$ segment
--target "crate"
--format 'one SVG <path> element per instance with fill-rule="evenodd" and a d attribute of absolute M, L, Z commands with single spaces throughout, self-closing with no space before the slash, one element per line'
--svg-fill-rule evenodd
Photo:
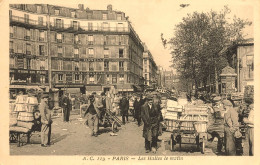
<path fill-rule="evenodd" d="M 170 131 L 170 132 L 174 130 L 178 129 L 179 124 L 174 120 L 167 120 L 166 118 L 165 122 L 166 126 L 166 131 Z"/>
<path fill-rule="evenodd" d="M 171 119 L 176 120 L 180 117 L 178 117 L 178 112 L 171 112 L 167 111 L 165 114 L 165 119 Z"/>
<path fill-rule="evenodd" d="M 201 123 L 197 122 L 199 123 L 193 123 L 194 125 L 195 130 L 199 133 L 203 132 L 207 132 L 207 123 Z"/>

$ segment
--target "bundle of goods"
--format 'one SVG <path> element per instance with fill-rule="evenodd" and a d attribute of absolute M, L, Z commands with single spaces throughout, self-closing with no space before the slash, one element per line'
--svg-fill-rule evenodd
<path fill-rule="evenodd" d="M 182 105 L 179 105 L 178 102 L 168 99 L 167 102 L 167 111 L 178 112 L 182 112 L 183 108 Z"/>
<path fill-rule="evenodd" d="M 169 119 L 176 120 L 179 118 L 178 113 L 179 112 L 171 112 L 167 111 L 165 114 L 165 119 Z"/>
<path fill-rule="evenodd" d="M 235 101 L 239 101 L 243 99 L 243 93 L 232 93 L 231 96 L 231 100 Z"/>
<path fill-rule="evenodd" d="M 26 95 L 18 95 L 15 102 L 15 107 L 14 111 L 19 112 L 27 111 L 27 106 L 26 101 L 28 96 Z"/>
<path fill-rule="evenodd" d="M 208 106 L 206 105 L 195 105 L 197 106 L 191 105 L 188 105 L 184 106 L 184 108 L 183 115 L 188 114 L 203 115 L 208 115 Z"/>
<path fill-rule="evenodd" d="M 38 110 L 38 101 L 36 97 L 28 97 L 26 102 L 27 104 L 27 112 L 34 112 Z"/>

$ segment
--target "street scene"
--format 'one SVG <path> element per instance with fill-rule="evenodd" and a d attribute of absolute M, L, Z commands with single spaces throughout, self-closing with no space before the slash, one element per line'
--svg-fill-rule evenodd
<path fill-rule="evenodd" d="M 66 4 L 62 5 L 44 4 L 9 4 L 9 139 L 10 155 L 93 155 L 168 156 L 254 156 L 254 62 L 253 3 L 245 2 L 238 4 L 224 4 L 201 6 L 192 3 L 166 2 L 117 2 L 99 5 L 92 1 L 87 4 Z M 150 17 L 140 16 L 145 8 Z M 163 12 L 165 13 L 164 18 L 158 17 Z"/>

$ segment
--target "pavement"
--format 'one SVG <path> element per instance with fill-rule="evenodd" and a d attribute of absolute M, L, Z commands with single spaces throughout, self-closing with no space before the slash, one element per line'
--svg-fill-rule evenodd
<path fill-rule="evenodd" d="M 224 154 L 217 154 L 216 151 L 217 142 L 206 142 L 205 153 L 203 154 L 196 150 L 196 144 L 183 144 L 181 149 L 176 145 L 174 152 L 170 151 L 169 138 L 170 140 L 170 133 L 164 132 L 162 136 L 159 137 L 160 141 L 158 144 L 158 149 L 156 154 L 152 153 L 145 153 L 144 144 L 144 139 L 142 136 L 142 132 L 143 126 L 138 127 L 136 122 L 130 117 L 129 122 L 122 126 L 118 128 L 119 130 L 114 135 L 112 132 L 110 127 L 104 128 L 100 126 L 100 135 L 96 137 L 90 135 L 90 129 L 84 124 L 86 120 L 82 118 L 76 113 L 72 113 L 69 123 L 64 123 L 61 116 L 55 116 L 53 119 L 51 140 L 52 144 L 50 147 L 41 147 L 40 132 L 33 133 L 30 144 L 25 144 L 21 147 L 17 147 L 16 143 L 10 143 L 10 155 L 102 155 L 106 156 L 113 155 L 127 155 L 134 156 L 141 155 L 148 156 L 157 155 L 164 155 L 171 156 L 169 155 L 186 156 L 220 156 Z M 248 155 L 248 145 L 247 140 L 244 140 L 244 155 Z M 21 139 L 26 143 L 26 136 Z"/>

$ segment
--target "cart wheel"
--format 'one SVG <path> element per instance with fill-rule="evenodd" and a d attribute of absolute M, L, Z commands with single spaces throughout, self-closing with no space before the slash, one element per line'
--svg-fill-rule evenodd
<path fill-rule="evenodd" d="M 171 135 L 170 144 L 171 149 L 170 147 L 171 151 L 174 151 L 174 145 L 177 143 L 175 143 L 173 135 Z"/>
<path fill-rule="evenodd" d="M 204 154 L 205 152 L 205 137 L 203 137 L 203 139 L 201 143 L 201 153 Z"/>
<path fill-rule="evenodd" d="M 116 122 L 114 121 L 113 120 L 112 127 L 112 131 L 113 133 L 117 132 L 118 128 L 118 126 Z"/>

